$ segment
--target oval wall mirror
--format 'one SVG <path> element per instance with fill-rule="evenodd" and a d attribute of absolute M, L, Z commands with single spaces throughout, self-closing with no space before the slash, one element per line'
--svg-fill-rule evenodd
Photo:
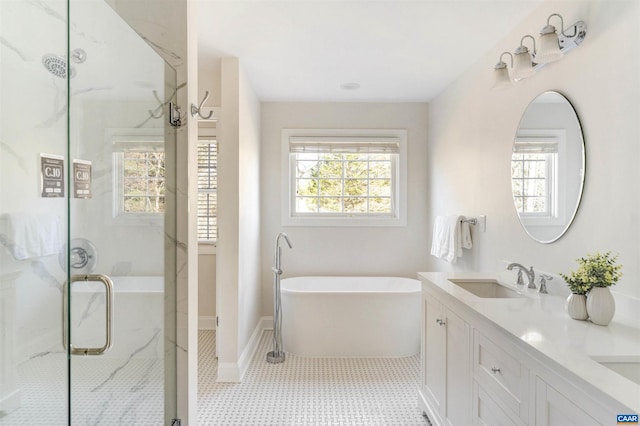
<path fill-rule="evenodd" d="M 529 104 L 520 121 L 514 140 L 511 163 L 511 181 L 514 205 L 521 224 L 530 237 L 541 243 L 550 243 L 559 239 L 569 228 L 577 212 L 582 194 L 585 172 L 585 149 L 582 131 L 578 117 L 571 103 L 561 93 L 550 91 L 539 95 Z"/>

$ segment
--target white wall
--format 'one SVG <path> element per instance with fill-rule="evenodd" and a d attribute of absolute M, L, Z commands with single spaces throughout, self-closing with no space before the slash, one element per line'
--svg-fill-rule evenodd
<path fill-rule="evenodd" d="M 260 105 L 237 58 L 224 58 L 221 65 L 222 96 L 221 101 L 224 117 L 220 123 L 218 157 L 218 234 L 216 283 L 217 287 L 217 312 L 220 319 L 218 334 L 219 380 L 239 380 L 241 374 L 239 360 L 260 317 L 260 283 L 259 278 L 260 256 L 260 162 Z"/>
<path fill-rule="evenodd" d="M 239 93 L 240 121 L 239 144 L 239 260 L 238 264 L 239 308 L 241 314 L 239 324 L 239 348 L 245 348 L 261 316 L 260 260 L 260 228 L 261 224 L 260 205 L 260 155 L 261 151 L 260 140 L 260 123 L 261 106 L 243 69 L 240 67 Z"/>
<path fill-rule="evenodd" d="M 262 310 L 265 315 L 271 315 L 273 310 L 272 285 L 273 242 L 277 234 L 282 231 L 287 232 L 293 245 L 293 250 L 284 247 L 282 261 L 283 277 L 306 275 L 392 275 L 415 278 L 417 272 L 426 270 L 428 253 L 427 226 L 427 174 L 425 166 L 427 159 L 427 103 L 262 103 L 262 110 L 261 205 L 262 215 Z M 407 185 L 408 210 L 407 227 L 281 227 L 281 128 L 336 128 L 407 129 L 408 166 Z"/>
<path fill-rule="evenodd" d="M 216 276 L 216 258 L 215 254 L 198 254 L 198 305 L 199 329 L 215 329 L 216 304 L 216 288 L 215 284 Z"/>
<path fill-rule="evenodd" d="M 221 73 L 222 88 L 221 103 L 225 109 L 224 119 L 220 124 L 218 147 L 218 174 L 217 209 L 218 239 L 216 253 L 217 262 L 216 277 L 217 292 L 216 311 L 220 321 L 217 330 L 217 354 L 221 365 L 236 363 L 239 355 L 237 336 L 238 330 L 238 219 L 239 191 L 238 181 L 239 169 L 239 105 L 239 64 L 237 59 L 223 59 Z"/>
<path fill-rule="evenodd" d="M 211 318 L 215 318 L 216 314 L 216 266 L 217 260 L 215 254 L 199 254 L 198 274 L 199 308 L 199 328 L 212 328 Z M 199 58 L 198 87 L 198 102 L 204 100 L 205 92 L 209 91 L 209 97 L 203 108 L 205 117 L 208 113 L 208 107 L 221 107 L 221 60 L 218 58 Z"/>
<path fill-rule="evenodd" d="M 471 69 L 430 104 L 429 149 L 425 166 L 428 171 L 429 222 L 433 221 L 434 215 L 455 212 L 487 215 L 487 233 L 474 233 L 474 250 L 454 267 L 430 256 L 427 266 L 430 270 L 470 270 L 495 271 L 500 260 L 518 261 L 551 272 L 567 271 L 576 267 L 574 259 L 588 252 L 612 250 L 619 253 L 625 275 L 615 289 L 626 294 L 640 296 L 639 192 L 640 89 L 639 42 L 640 14 L 638 1 L 547 1 Z M 573 103 L 582 123 L 587 153 L 586 180 L 582 204 L 571 229 L 557 243 L 542 245 L 529 239 L 518 222 L 512 203 L 510 183 L 510 159 L 513 140 L 520 117 L 530 101 L 545 90 L 559 90 Z M 583 43 L 559 62 L 548 65 L 534 76 L 503 91 L 491 91 L 493 67 L 502 51 L 514 49 L 524 33 L 536 34 L 545 23 L 547 16 L 555 12 L 562 14 L 567 25 L 581 19 L 587 23 L 588 33 Z"/>

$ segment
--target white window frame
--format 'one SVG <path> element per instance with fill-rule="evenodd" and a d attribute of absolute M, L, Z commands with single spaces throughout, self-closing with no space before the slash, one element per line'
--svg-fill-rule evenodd
<path fill-rule="evenodd" d="M 145 225 L 162 226 L 164 222 L 164 213 L 127 213 L 122 211 L 123 177 L 122 179 L 124 164 L 123 165 L 122 147 L 128 144 L 132 147 L 149 147 L 150 150 L 159 149 L 164 152 L 164 128 L 107 128 L 105 132 L 105 145 L 108 149 L 108 154 L 112 159 L 112 182 L 111 209 L 104 209 L 108 213 L 107 224 L 122 226 L 138 226 Z"/>
<path fill-rule="evenodd" d="M 198 139 L 197 143 L 199 144 L 203 142 L 214 140 L 217 146 L 218 156 L 220 143 L 217 134 L 217 129 L 212 127 L 199 127 L 198 134 Z M 216 254 L 217 240 L 216 238 L 216 242 L 201 241 L 200 239 L 198 242 L 198 254 L 205 255 Z M 218 227 L 218 224 L 215 225 Z M 197 211 L 195 214 L 197 215 Z M 197 152 L 197 145 L 196 150 Z"/>
<path fill-rule="evenodd" d="M 281 134 L 281 218 L 282 226 L 326 226 L 349 227 L 401 227 L 407 224 L 407 131 L 403 129 L 282 129 Z M 347 216 L 331 216 L 323 213 L 299 215 L 294 214 L 295 192 L 295 174 L 292 170 L 292 154 L 290 154 L 290 144 L 293 138 L 303 138 L 306 137 L 315 138 L 319 137 L 360 139 L 373 138 L 393 138 L 398 141 L 399 147 L 396 164 L 392 171 L 392 189 L 393 215 L 362 214 Z"/>
<path fill-rule="evenodd" d="M 561 189 L 566 187 L 566 163 L 567 159 L 566 148 L 566 129 L 519 129 L 516 138 L 516 143 L 532 142 L 539 143 L 555 143 L 557 146 L 557 154 L 554 162 L 547 162 L 548 173 L 553 176 L 554 182 L 547 182 L 547 189 L 551 191 L 549 197 L 550 205 L 547 214 L 541 214 L 517 212 L 520 217 L 523 224 L 527 226 L 536 227 L 561 226 L 565 223 L 567 211 L 566 211 L 565 192 Z"/>

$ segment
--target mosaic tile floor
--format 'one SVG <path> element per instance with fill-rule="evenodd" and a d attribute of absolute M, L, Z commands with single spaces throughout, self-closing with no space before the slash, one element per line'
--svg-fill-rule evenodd
<path fill-rule="evenodd" d="M 288 354 L 284 364 L 267 364 L 265 354 L 271 350 L 272 332 L 264 332 L 256 355 L 242 384 L 216 383 L 215 332 L 203 330 L 199 333 L 199 365 L 198 426 L 297 425 L 382 425 L 423 426 L 428 424 L 417 407 L 418 356 L 397 359 L 385 358 L 304 358 Z M 162 425 L 162 364 L 156 360 L 95 360 L 79 358 L 74 361 L 73 425 Z M 50 353 L 21 365 L 19 369 L 20 385 L 22 391 L 22 408 L 0 419 L 0 425 L 66 425 L 66 354 Z"/>
<path fill-rule="evenodd" d="M 163 395 L 163 365 L 160 359 L 102 359 L 86 357 L 74 357 L 72 369 L 72 425 L 106 426 L 119 425 L 162 425 L 164 404 Z M 0 426 L 55 426 L 67 424 L 68 397 L 67 390 L 67 365 L 66 354 L 60 352 L 34 358 L 18 366 L 18 386 L 21 391 L 21 407 L 4 416 L 0 416 Z"/>
<path fill-rule="evenodd" d="M 419 356 L 395 359 L 391 358 L 305 358 L 287 354 L 287 360 L 281 364 L 268 364 L 265 360 L 265 354 L 271 350 L 272 332 L 268 331 L 262 335 L 256 355 L 252 361 L 243 384 L 216 383 L 215 332 L 202 329 L 199 333 L 199 366 L 198 425 L 364 425 L 368 426 L 381 425 L 423 426 L 428 424 L 417 407 L 417 393 L 419 373 Z"/>

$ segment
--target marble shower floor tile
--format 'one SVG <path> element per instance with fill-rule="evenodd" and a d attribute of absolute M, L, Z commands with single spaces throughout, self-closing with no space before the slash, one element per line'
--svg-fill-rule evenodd
<path fill-rule="evenodd" d="M 164 405 L 163 394 L 163 359 L 136 359 L 72 357 L 71 378 L 73 391 L 71 395 L 72 425 L 162 425 Z M 21 391 L 21 407 L 5 416 L 0 417 L 0 426 L 49 426 L 66 425 L 68 408 L 67 362 L 65 353 L 50 353 L 23 363 L 18 367 L 18 386 Z"/>

